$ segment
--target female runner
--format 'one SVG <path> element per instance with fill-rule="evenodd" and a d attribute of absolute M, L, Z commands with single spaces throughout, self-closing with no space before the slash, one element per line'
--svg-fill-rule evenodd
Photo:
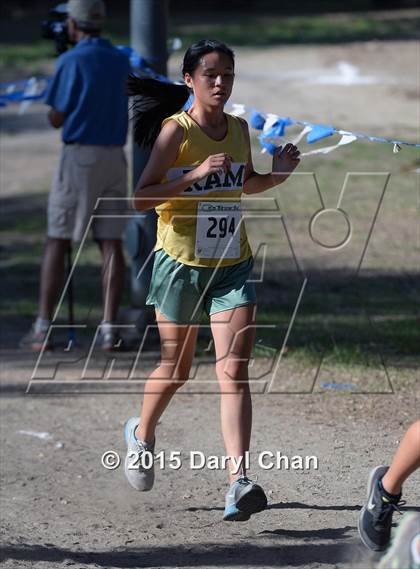
<path fill-rule="evenodd" d="M 256 173 L 253 168 L 247 122 L 242 119 L 225 113 L 223 109 L 231 94 L 234 80 L 234 53 L 225 44 L 211 40 L 203 40 L 192 45 L 185 54 L 182 69 L 185 86 L 162 83 L 152 79 L 130 78 L 130 95 L 136 95 L 135 136 L 139 144 L 153 143 L 150 158 L 135 189 L 134 206 L 139 212 L 155 207 L 158 217 L 157 242 L 152 279 L 147 303 L 154 305 L 161 342 L 161 363 L 146 381 L 141 415 L 128 420 L 124 429 L 128 449 L 125 467 L 126 476 L 133 487 L 141 491 L 150 490 L 154 482 L 154 470 L 138 461 L 135 468 L 131 467 L 133 454 L 154 453 L 156 424 L 175 393 L 188 379 L 194 353 L 201 314 L 204 309 L 209 316 L 216 354 L 216 370 L 221 396 L 221 426 L 229 467 L 230 486 L 226 495 L 224 521 L 243 521 L 266 507 L 267 499 L 262 488 L 247 478 L 242 459 L 250 446 L 252 411 L 248 374 L 248 364 L 254 341 L 256 302 L 254 286 L 249 281 L 253 260 L 240 210 L 241 193 L 256 194 L 284 182 L 299 163 L 299 151 L 291 144 L 278 148 L 274 154 L 272 172 L 264 175 Z M 187 112 L 182 109 L 192 91 L 194 100 Z"/>

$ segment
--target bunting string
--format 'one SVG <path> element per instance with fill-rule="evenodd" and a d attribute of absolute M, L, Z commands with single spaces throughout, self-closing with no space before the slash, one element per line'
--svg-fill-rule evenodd
<path fill-rule="evenodd" d="M 296 145 L 305 138 L 309 145 L 336 134 L 341 136 L 338 143 L 301 153 L 301 157 L 317 154 L 327 154 L 356 140 L 385 143 L 393 145 L 393 153 L 399 152 L 403 146 L 420 148 L 420 143 L 416 143 L 369 135 L 362 133 L 349 131 L 337 128 L 331 125 L 317 124 L 288 117 L 282 117 L 273 113 L 265 113 L 238 103 L 232 103 L 227 107 L 230 113 L 236 116 L 248 115 L 248 121 L 251 127 L 261 133 L 257 137 L 262 148 L 261 152 L 273 154 L 276 148 L 287 141 Z M 32 77 L 31 78 L 12 82 L 0 83 L 0 108 L 12 103 L 20 104 L 19 114 L 24 113 L 32 102 L 45 99 L 51 77 Z M 164 82 L 173 82 L 167 77 L 154 71 L 148 64 L 145 58 L 127 46 L 116 46 L 129 57 L 133 72 L 140 76 L 151 77 Z M 286 139 L 286 128 L 296 125 L 303 127 L 300 133 Z M 183 108 L 187 109 L 191 105 L 192 97 Z"/>
<path fill-rule="evenodd" d="M 315 124 L 307 121 L 298 120 L 287 117 L 281 117 L 272 113 L 262 113 L 254 109 L 248 108 L 242 104 L 233 103 L 230 112 L 236 116 L 249 115 L 249 123 L 252 128 L 260 131 L 259 140 L 264 152 L 273 153 L 278 144 L 274 144 L 272 140 L 284 142 L 285 132 L 286 128 L 292 125 L 302 126 L 303 128 L 300 133 L 288 141 L 296 145 L 306 136 L 306 143 L 311 144 L 335 134 L 341 135 L 341 139 L 337 144 L 302 153 L 301 156 L 307 156 L 320 153 L 326 154 L 341 146 L 348 144 L 358 139 L 391 144 L 393 145 L 393 152 L 396 153 L 400 151 L 402 146 L 420 148 L 420 143 L 415 143 L 358 133 L 336 128 L 330 125 Z"/>

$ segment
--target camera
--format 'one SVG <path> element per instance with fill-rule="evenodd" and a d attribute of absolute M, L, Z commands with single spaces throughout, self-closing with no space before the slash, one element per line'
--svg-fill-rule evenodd
<path fill-rule="evenodd" d="M 67 3 L 60 3 L 49 11 L 50 18 L 41 22 L 41 29 L 42 37 L 48 39 L 54 39 L 57 54 L 60 54 L 66 51 L 70 40 L 68 35 L 67 26 L 68 7 Z"/>

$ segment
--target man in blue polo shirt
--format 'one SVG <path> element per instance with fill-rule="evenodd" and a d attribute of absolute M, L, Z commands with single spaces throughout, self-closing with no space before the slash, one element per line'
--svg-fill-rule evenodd
<path fill-rule="evenodd" d="M 102 289 L 104 312 L 101 328 L 102 349 L 111 350 L 119 344 L 114 326 L 124 281 L 124 260 L 121 241 L 125 223 L 123 218 L 118 218 L 124 211 L 127 192 L 127 165 L 123 147 L 126 141 L 128 121 L 128 101 L 126 93 L 126 82 L 129 71 L 129 59 L 107 40 L 100 37 L 105 15 L 103 0 L 70 0 L 68 4 L 68 34 L 75 47 L 58 57 L 56 71 L 48 90 L 46 102 L 51 108 L 47 117 L 54 128 L 62 128 L 63 146 L 59 164 L 53 181 L 48 204 L 48 236 L 41 269 L 40 296 L 38 317 L 30 333 L 24 338 L 22 345 L 30 346 L 33 350 L 52 349 L 52 344 L 47 333 L 52 321 L 54 308 L 64 281 L 65 255 L 72 240 L 81 241 L 90 227 L 102 254 Z"/>

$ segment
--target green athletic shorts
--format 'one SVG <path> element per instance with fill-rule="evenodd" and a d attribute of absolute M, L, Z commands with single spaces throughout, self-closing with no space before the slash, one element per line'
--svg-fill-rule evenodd
<path fill-rule="evenodd" d="M 203 310 L 209 315 L 228 310 L 244 305 L 256 303 L 256 296 L 254 284 L 248 281 L 250 277 L 253 265 L 253 257 L 237 264 L 219 268 L 197 267 L 186 265 L 169 256 L 164 250 L 160 249 L 155 253 L 155 257 L 151 282 L 146 304 L 155 306 L 168 320 L 180 324 L 199 324 Z"/>

